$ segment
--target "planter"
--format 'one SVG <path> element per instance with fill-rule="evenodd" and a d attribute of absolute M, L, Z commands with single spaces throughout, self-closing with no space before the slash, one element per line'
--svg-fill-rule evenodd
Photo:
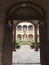
<path fill-rule="evenodd" d="M 17 49 L 21 48 L 19 47 L 21 46 L 16 46 Z"/>
<path fill-rule="evenodd" d="M 19 40 L 16 40 L 16 48 L 19 49 L 21 45 L 21 40 L 17 39 Z"/>
<path fill-rule="evenodd" d="M 33 49 L 34 48 L 34 44 L 33 40 L 30 40 L 29 42 L 29 46 Z"/>

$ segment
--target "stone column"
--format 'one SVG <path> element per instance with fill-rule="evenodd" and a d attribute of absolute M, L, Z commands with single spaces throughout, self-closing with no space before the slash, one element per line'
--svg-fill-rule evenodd
<path fill-rule="evenodd" d="M 41 20 L 39 23 L 39 27 L 40 37 L 40 61 L 41 65 L 49 65 L 48 62 L 49 62 L 48 59 L 48 51 L 47 53 L 48 49 L 47 38 L 47 30 L 46 25 L 47 25 L 45 20 Z M 48 24 L 48 26 L 49 26 L 49 25 Z"/>
<path fill-rule="evenodd" d="M 12 49 L 13 47 L 12 47 L 12 37 L 13 37 L 12 30 L 14 29 L 12 27 L 13 27 L 12 24 L 11 24 L 11 26 L 8 24 L 8 21 L 5 22 L 5 28 L 4 27 L 3 50 L 2 53 L 4 53 L 2 54 L 2 65 L 12 65 Z M 11 23 L 12 23 L 12 22 Z"/>
<path fill-rule="evenodd" d="M 14 52 L 16 49 L 16 26 L 17 25 L 13 24 L 13 28 L 14 36 L 13 34 L 14 38 L 13 36 L 14 40 L 14 46 L 13 44 L 14 48 Z"/>
<path fill-rule="evenodd" d="M 22 43 L 23 41 L 23 25 L 22 27 Z"/>
<path fill-rule="evenodd" d="M 49 65 L 49 10 L 46 15 L 46 24 L 47 22 L 46 28 L 47 26 L 47 32 L 46 30 L 47 34 L 47 44 L 46 42 L 47 46 L 47 52 L 48 52 L 46 57 L 48 57 L 48 62 L 47 60 L 48 65 Z"/>
<path fill-rule="evenodd" d="M 27 32 L 29 32 L 28 27 L 27 25 Z"/>
<path fill-rule="evenodd" d="M 35 25 L 35 51 L 38 51 L 37 39 L 37 25 Z"/>
<path fill-rule="evenodd" d="M 3 53 L 3 40 L 4 34 L 5 22 L 6 16 L 4 12 L 0 12 L 0 65 L 3 65 L 2 59 Z"/>

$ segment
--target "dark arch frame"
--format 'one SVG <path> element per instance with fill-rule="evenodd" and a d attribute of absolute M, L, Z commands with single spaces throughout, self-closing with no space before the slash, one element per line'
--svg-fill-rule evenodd
<path fill-rule="evenodd" d="M 12 52 L 11 52 L 11 47 L 10 47 L 10 51 L 8 50 L 9 49 L 9 47 L 7 48 L 7 50 L 5 51 L 6 52 L 6 55 L 3 55 L 4 58 L 3 61 L 4 61 L 3 64 L 5 64 L 5 65 L 11 65 L 11 60 L 12 60 L 11 55 Z M 33 3 L 29 3 L 32 4 L 32 7 L 34 5 L 34 8 L 30 7 L 35 10 L 35 12 L 37 13 L 36 11 L 38 11 L 40 15 L 41 14 L 42 15 L 41 18 L 38 18 L 39 19 L 41 20 L 40 23 L 43 20 L 44 21 L 45 18 L 45 13 L 44 13 L 44 10 L 38 6 L 36 6 L 36 4 L 33 4 Z M 6 22 L 9 20 L 11 20 L 11 23 L 13 23 L 13 21 L 15 18 L 14 18 L 15 16 L 13 18 L 11 17 L 12 13 L 15 15 L 14 13 L 15 9 L 17 10 L 16 8 L 15 9 L 13 9 L 14 7 L 17 6 L 18 4 L 14 6 L 13 6 L 8 10 L 8 12 L 7 12 L 7 21 Z M 26 18 L 24 17 L 24 18 L 21 18 L 21 20 L 31 20 L 31 19 L 35 19 L 30 17 L 28 18 L 28 17 Z M 41 43 L 44 43 L 44 42 L 46 43 L 45 41 L 43 41 L 43 38 L 42 38 L 43 33 L 41 33 L 41 37 L 42 39 L 41 39 L 42 40 Z M 10 61 L 8 60 L 7 56 L 9 57 Z M 19 20 L 19 17 L 15 19 Z M 7 54 L 7 52 L 10 52 L 10 54 Z M 10 29 L 11 33 L 13 32 Z M 12 37 L 10 37 L 12 41 Z M 45 36 L 44 37 L 46 37 L 46 35 L 44 34 Z M 8 31 L 8 34 L 9 34 L 9 31 Z M 11 12 L 11 10 L 13 11 Z M 37 18 L 35 18 L 36 20 Z M 44 40 L 46 39 L 44 38 Z M 43 58 L 42 55 L 41 56 Z M 9 61 L 9 63 L 7 63 Z M 4 52 L 3 53 L 5 54 Z M 9 13 L 11 13 L 9 14 Z M 40 25 L 40 26 L 42 26 Z M 8 41 L 8 39 L 7 40 Z M 10 41 L 10 42 L 12 42 Z M 43 46 L 41 45 L 41 46 Z M 45 60 L 43 59 L 43 60 Z M 20 4 L 20 3 L 19 3 Z M 23 3 L 22 4 L 23 4 Z M 22 8 L 23 8 L 23 7 Z M 39 10 L 39 11 L 38 10 Z M 42 13 L 42 14 L 41 14 Z M 9 17 L 10 17 L 10 18 Z M 45 32 L 44 33 L 45 33 Z M 7 36 L 6 36 L 7 37 Z M 9 42 L 8 42 L 9 43 Z M 7 44 L 6 45 L 7 45 Z M 9 44 L 10 45 L 10 44 Z M 8 51 L 7 50 L 8 50 Z M 43 62 L 42 63 L 43 63 Z"/>
<path fill-rule="evenodd" d="M 18 20 L 18 19 L 22 19 L 25 20 L 25 19 L 28 20 L 30 18 L 30 19 L 45 19 L 45 13 L 43 9 L 34 3 L 31 3 L 31 2 L 22 2 L 22 3 L 17 3 L 17 5 L 16 4 L 11 7 L 10 7 L 10 9 L 7 11 L 7 16 L 9 17 L 7 19 L 9 20 L 9 19 L 12 19 L 13 20 L 13 19 L 17 19 Z M 31 13 L 27 11 L 29 9 L 31 10 L 31 12 L 33 12 L 36 13 L 36 14 L 34 14 L 34 15 Z M 22 14 L 21 10 L 22 11 L 22 8 L 23 10 L 26 13 L 26 15 L 24 13 Z M 28 13 L 30 13 L 30 15 L 26 13 L 24 10 L 26 10 Z M 29 18 L 26 18 L 26 15 L 28 15 L 27 17 Z M 19 12 L 16 12 L 18 10 Z M 36 15 L 38 15 L 37 17 Z M 25 6 L 22 6 L 25 5 Z M 29 8 L 27 9 L 27 8 Z M 21 13 L 21 15 L 20 14 Z M 39 13 L 37 14 L 37 13 Z M 32 16 L 30 17 L 30 16 Z M 25 15 L 25 16 L 24 16 Z M 35 16 L 34 15 L 35 15 Z M 12 16 L 13 16 L 13 17 Z M 23 16 L 23 17 L 22 16 Z M 21 18 L 20 18 L 21 17 Z"/>

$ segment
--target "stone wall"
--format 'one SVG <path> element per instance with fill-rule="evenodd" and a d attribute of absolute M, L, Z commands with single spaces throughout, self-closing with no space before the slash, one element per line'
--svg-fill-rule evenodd
<path fill-rule="evenodd" d="M 3 12 L 0 12 L 0 65 L 1 65 L 2 59 L 2 46 L 3 42 L 4 30 L 4 26 L 5 16 Z"/>

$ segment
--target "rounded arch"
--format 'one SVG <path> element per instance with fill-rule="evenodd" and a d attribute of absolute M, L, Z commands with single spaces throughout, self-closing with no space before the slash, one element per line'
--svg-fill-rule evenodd
<path fill-rule="evenodd" d="M 23 34 L 23 41 L 27 41 L 27 34 Z"/>
<path fill-rule="evenodd" d="M 16 26 L 20 23 L 26 22 L 31 23 L 34 27 L 34 22 L 31 20 L 16 20 L 12 22 L 15 22 Z"/>
<path fill-rule="evenodd" d="M 20 39 L 21 41 L 22 36 L 23 35 L 19 34 L 17 35 L 17 39 Z"/>
<path fill-rule="evenodd" d="M 8 10 L 8 14 L 7 14 L 10 20 L 11 19 L 30 19 L 28 18 L 33 19 L 41 19 L 46 18 L 44 16 L 45 14 L 43 9 L 37 5 L 33 3 L 29 2 L 25 3 L 27 2 L 24 2 L 20 3 L 16 4 L 18 5 L 14 5 Z"/>
<path fill-rule="evenodd" d="M 44 14 L 41 14 L 41 13 L 43 13 L 43 10 L 37 6 L 35 6 L 35 8 L 31 7 L 31 9 L 28 7 L 28 9 L 27 9 L 27 7 L 25 8 L 28 11 L 29 8 L 31 11 L 32 9 L 36 9 L 36 10 L 33 10 L 34 13 L 37 13 L 31 16 L 30 14 L 29 17 L 27 16 L 28 19 L 30 19 L 31 18 L 32 19 L 33 16 L 35 17 L 34 15 L 36 15 L 39 12 L 39 14 L 41 14 L 42 16 L 39 18 L 39 15 L 38 15 L 38 17 L 36 16 L 37 18 L 34 19 L 41 19 L 44 18 Z M 9 13 L 8 13 L 8 18 L 13 20 L 13 18 L 14 18 L 19 15 L 18 14 L 15 16 L 15 14 L 17 12 L 13 13 L 15 11 L 15 9 L 18 11 L 20 11 L 20 9 L 19 10 L 15 8 L 13 9 L 13 6 L 12 9 L 10 11 L 8 11 Z M 25 17 L 27 15 L 25 14 L 25 16 L 22 16 L 22 17 Z M 6 55 L 10 57 L 9 55 Z M 23 6 L 22 8 L 24 8 Z M 5 62 L 7 64 L 7 62 Z M 37 10 L 36 7 L 37 7 Z M 24 9 L 23 10 L 24 11 Z M 36 11 L 38 11 L 36 12 Z M 43 54 L 43 55 L 45 55 Z M 6 58 L 6 56 L 5 57 Z M 44 57 L 46 57 L 44 56 Z M 15 6 L 14 6 L 15 7 Z M 22 10 L 22 9 L 21 9 Z M 40 10 L 40 11 L 39 11 Z M 35 11 L 35 12 L 34 11 Z M 13 14 L 12 13 L 13 13 Z M 28 15 L 28 14 L 27 14 Z M 14 15 L 14 16 L 13 15 Z M 19 18 L 19 17 L 18 18 Z M 25 19 L 25 18 L 24 18 Z M 43 39 L 43 38 L 42 38 Z M 9 41 L 9 40 L 8 40 Z M 41 41 L 42 41 L 42 40 Z M 42 46 L 43 47 L 43 46 Z M 6 50 L 7 51 L 7 50 Z M 9 51 L 8 51 L 9 52 Z M 44 52 L 43 53 L 44 53 Z M 7 54 L 7 53 L 6 54 Z M 42 57 L 43 58 L 43 57 Z M 7 60 L 8 60 L 8 59 Z M 43 63 L 43 62 L 42 62 Z M 9 65 L 10 65 L 10 64 Z"/>
<path fill-rule="evenodd" d="M 29 34 L 29 36 L 28 34 L 29 40 L 33 40 L 33 34 Z"/>
<path fill-rule="evenodd" d="M 23 25 L 23 30 L 24 32 L 27 31 L 27 25 Z"/>
<path fill-rule="evenodd" d="M 16 26 L 18 31 L 22 29 L 22 26 L 20 25 L 18 25 Z"/>
<path fill-rule="evenodd" d="M 27 25 L 23 25 L 23 27 L 27 27 Z"/>
<path fill-rule="evenodd" d="M 28 30 L 33 30 L 33 25 L 29 25 L 28 28 Z"/>

